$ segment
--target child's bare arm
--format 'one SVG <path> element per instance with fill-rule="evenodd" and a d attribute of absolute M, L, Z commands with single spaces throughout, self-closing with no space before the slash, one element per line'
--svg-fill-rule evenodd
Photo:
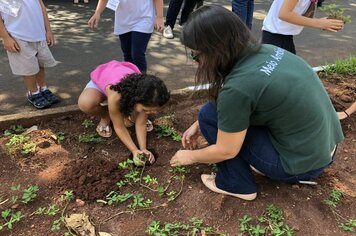
<path fill-rule="evenodd" d="M 107 4 L 108 0 L 99 0 L 94 14 L 93 15 L 89 20 L 88 22 L 88 26 L 91 28 L 96 28 L 98 26 L 100 19 L 101 14 L 104 10 Z"/>
<path fill-rule="evenodd" d="M 2 38 L 4 47 L 7 51 L 15 53 L 20 51 L 20 48 L 16 41 L 15 41 L 7 31 L 5 27 L 4 23 L 1 17 L 0 18 L 0 37 Z"/>
<path fill-rule="evenodd" d="M 147 145 L 146 147 L 147 141 L 147 125 L 146 127 L 147 119 L 147 115 L 143 112 L 142 112 L 138 114 L 135 123 L 135 125 L 137 140 L 141 151 L 147 149 Z"/>
<path fill-rule="evenodd" d="M 297 25 L 310 27 L 322 29 L 334 32 L 338 31 L 342 29 L 344 24 L 343 21 L 334 19 L 319 18 L 311 18 L 303 16 L 298 14 L 293 11 L 295 7 L 298 2 L 298 0 L 284 0 L 284 2 L 279 12 L 279 17 L 280 19 L 289 23 Z"/>
<path fill-rule="evenodd" d="M 50 23 L 47 12 L 46 8 L 42 0 L 39 0 L 41 7 L 44 20 L 45 25 L 46 35 L 47 44 L 50 46 L 54 45 L 55 41 L 51 28 Z"/>
<path fill-rule="evenodd" d="M 137 147 L 133 141 L 129 132 L 126 127 L 124 123 L 124 118 L 123 114 L 119 111 L 118 105 L 120 100 L 120 96 L 117 92 L 113 91 L 108 91 L 107 89 L 108 93 L 108 104 L 109 114 L 114 127 L 114 129 L 116 133 L 119 138 L 129 150 L 133 153 L 139 151 Z"/>
<path fill-rule="evenodd" d="M 163 10 L 163 0 L 153 0 L 154 2 L 156 13 L 155 28 L 160 32 L 162 32 L 164 28 Z"/>

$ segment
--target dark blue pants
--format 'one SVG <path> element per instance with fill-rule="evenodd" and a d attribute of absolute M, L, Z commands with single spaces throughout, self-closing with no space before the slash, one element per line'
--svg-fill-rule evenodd
<path fill-rule="evenodd" d="M 151 35 L 150 33 L 144 33 L 132 31 L 124 34 L 119 35 L 120 40 L 121 44 L 121 48 L 123 52 L 124 58 L 125 61 L 130 62 L 134 64 L 139 68 L 142 73 L 145 73 L 147 70 L 146 51 L 148 43 L 150 39 Z"/>
<path fill-rule="evenodd" d="M 245 23 L 248 28 L 250 29 L 252 28 L 252 24 L 254 8 L 254 0 L 232 0 L 232 11 L 239 16 L 241 20 Z"/>
<path fill-rule="evenodd" d="M 282 166 L 279 154 L 274 147 L 269 137 L 269 130 L 265 127 L 260 127 L 252 126 L 248 128 L 244 142 L 240 151 L 237 156 L 231 159 L 217 163 L 218 171 L 216 177 L 216 183 L 217 187 L 223 190 L 234 193 L 247 194 L 256 193 L 257 191 L 255 182 L 250 165 L 254 167 L 265 175 L 274 180 L 282 181 L 292 183 L 296 183 L 301 180 L 307 181 L 321 174 L 325 167 L 310 171 L 306 173 L 297 175 L 291 175 L 285 172 Z M 206 103 L 201 109 L 199 113 L 199 125 L 201 132 L 208 142 L 210 144 L 215 144 L 217 137 L 217 113 L 216 106 L 212 103 Z"/>
<path fill-rule="evenodd" d="M 181 11 L 181 16 L 179 24 L 182 25 L 187 21 L 190 14 L 193 10 L 196 4 L 196 0 L 184 0 L 184 5 L 182 0 L 171 0 L 169 4 L 168 10 L 167 12 L 165 25 L 168 26 L 168 25 L 173 29 L 176 22 L 177 17 L 181 9 L 182 5 L 183 3 L 182 13 Z"/>

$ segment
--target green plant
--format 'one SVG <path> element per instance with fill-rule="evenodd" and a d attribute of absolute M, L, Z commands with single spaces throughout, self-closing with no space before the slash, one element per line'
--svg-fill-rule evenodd
<path fill-rule="evenodd" d="M 2 224 L 0 222 L 0 231 L 4 228 L 6 227 L 11 230 L 13 228 L 13 224 L 16 222 L 19 222 L 24 216 L 21 211 L 17 211 L 16 213 L 12 213 L 12 211 L 11 209 L 7 209 L 1 212 L 1 216 L 5 222 L 6 223 Z"/>
<path fill-rule="evenodd" d="M 7 148 L 7 151 L 12 155 L 16 154 L 16 153 L 20 152 L 23 154 L 31 154 L 35 152 L 36 150 L 36 144 L 28 141 L 31 139 L 27 136 L 22 134 L 15 134 L 11 136 L 10 137 L 9 141 L 5 144 Z"/>
<path fill-rule="evenodd" d="M 207 235 L 215 235 L 226 236 L 226 234 L 217 231 L 211 227 L 207 226 L 204 226 L 204 223 L 202 219 L 194 218 L 193 218 L 189 220 L 189 223 L 183 223 L 179 222 L 173 223 L 167 223 L 163 225 L 158 221 L 153 220 L 150 224 L 146 229 L 146 233 L 149 235 L 158 236 L 165 236 L 192 235 L 200 235 L 200 233 L 204 231 Z"/>
<path fill-rule="evenodd" d="M 4 132 L 4 136 L 10 136 L 14 134 L 18 134 L 23 133 L 25 129 L 20 125 L 11 125 L 8 130 L 7 128 Z"/>
<path fill-rule="evenodd" d="M 47 215 L 52 216 L 56 215 L 59 211 L 60 210 L 58 206 L 54 204 L 53 204 L 51 205 L 47 208 L 47 209 L 45 213 Z"/>
<path fill-rule="evenodd" d="M 88 143 L 101 143 L 103 140 L 99 135 L 95 134 L 83 134 L 79 136 L 79 142 Z"/>
<path fill-rule="evenodd" d="M 51 231 L 56 232 L 56 231 L 60 231 L 61 227 L 61 221 L 59 218 L 58 220 L 54 220 L 52 223 Z"/>
<path fill-rule="evenodd" d="M 148 159 L 144 153 L 141 153 L 137 154 L 137 155 L 133 157 L 133 161 L 136 166 L 142 166 L 146 165 L 146 164 L 148 161 Z"/>
<path fill-rule="evenodd" d="M 351 56 L 350 58 L 346 59 L 338 59 L 334 64 L 328 65 L 323 68 L 324 72 L 329 75 L 335 74 L 342 75 L 356 75 L 356 56 Z"/>
<path fill-rule="evenodd" d="M 289 226 L 284 223 L 283 210 L 278 208 L 271 204 L 267 206 L 265 211 L 262 216 L 258 217 L 256 224 L 252 224 L 255 222 L 250 216 L 246 215 L 239 219 L 240 232 L 239 235 L 252 235 L 256 236 L 263 235 L 272 235 L 276 236 L 285 235 L 289 236 L 293 235 L 293 230 Z"/>
<path fill-rule="evenodd" d="M 82 123 L 82 124 L 85 128 L 89 128 L 93 126 L 94 125 L 93 121 L 89 119 L 85 119 Z"/>
<path fill-rule="evenodd" d="M 133 202 L 126 207 L 133 209 L 140 208 L 144 208 L 149 207 L 152 202 L 152 200 L 148 199 L 143 199 L 145 198 L 141 195 L 143 194 L 137 194 L 132 196 L 133 198 Z"/>
<path fill-rule="evenodd" d="M 132 159 L 128 159 L 125 161 L 123 161 L 119 163 L 119 168 L 123 169 L 127 169 L 133 166 L 131 165 L 134 163 Z"/>
<path fill-rule="evenodd" d="M 149 176 L 151 175 L 147 175 L 143 177 L 142 176 L 142 181 L 143 179 L 144 183 L 149 185 L 152 184 L 156 184 L 158 183 L 157 178 L 153 177 Z"/>
<path fill-rule="evenodd" d="M 26 204 L 27 203 L 34 200 L 36 198 L 37 194 L 37 193 L 39 190 L 38 186 L 36 185 L 32 186 L 31 186 L 23 191 L 22 202 Z"/>
<path fill-rule="evenodd" d="M 344 21 L 344 23 L 351 23 L 351 16 L 347 15 L 344 15 L 344 13 L 345 9 L 339 7 L 338 5 L 334 4 L 326 4 L 322 7 L 320 7 L 320 10 L 326 13 L 327 17 L 331 19 L 338 19 Z"/>
<path fill-rule="evenodd" d="M 339 227 L 343 230 L 347 232 L 350 232 L 351 233 L 356 231 L 356 219 L 351 219 L 349 220 L 345 223 L 343 223 L 339 224 Z"/>
<path fill-rule="evenodd" d="M 159 125 L 156 129 L 156 133 L 158 138 L 166 137 L 170 137 L 175 141 L 181 141 L 181 136 L 173 127 L 166 125 Z"/>
<path fill-rule="evenodd" d="M 61 143 L 61 140 L 62 142 L 65 138 L 65 133 L 63 132 L 58 132 L 56 133 L 51 136 L 57 143 Z"/>
<path fill-rule="evenodd" d="M 328 199 L 324 200 L 324 203 L 329 206 L 335 208 L 336 208 L 337 204 L 340 202 L 341 198 L 343 195 L 344 194 L 340 191 L 335 189 L 333 189 L 329 195 Z"/>

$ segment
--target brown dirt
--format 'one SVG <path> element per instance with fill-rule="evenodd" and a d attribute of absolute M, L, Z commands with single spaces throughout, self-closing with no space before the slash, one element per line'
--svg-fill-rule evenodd
<path fill-rule="evenodd" d="M 203 219 L 206 225 L 212 226 L 220 232 L 236 235 L 239 231 L 239 219 L 246 215 L 258 218 L 270 203 L 284 210 L 284 222 L 294 229 L 294 235 L 349 235 L 338 227 L 336 216 L 323 201 L 328 197 L 331 189 L 338 189 L 345 193 L 337 208 L 339 214 L 348 219 L 356 219 L 356 213 L 354 209 L 356 196 L 356 129 L 355 125 L 356 114 L 342 122 L 346 140 L 337 148 L 337 161 L 317 179 L 318 185 L 292 185 L 274 182 L 260 176 L 256 176 L 258 187 L 258 197 L 255 201 L 249 202 L 213 193 L 204 187 L 200 180 L 201 173 L 211 173 L 211 167 L 207 165 L 196 165 L 189 167 L 190 172 L 186 174 L 182 190 L 179 181 L 171 178 L 169 160 L 181 147 L 180 143 L 168 138 L 158 139 L 154 131 L 148 134 L 148 147 L 156 152 L 158 157 L 157 162 L 149 167 L 137 169 L 140 174 L 156 177 L 158 184 L 149 185 L 154 189 L 160 186 L 169 186 L 169 191 L 181 192 L 178 198 L 167 204 L 167 196 L 162 197 L 157 193 L 136 183 L 120 188 L 115 184 L 129 172 L 118 168 L 118 163 L 126 160 L 131 155 L 115 135 L 101 143 L 95 144 L 80 143 L 77 137 L 81 134 L 95 134 L 95 126 L 85 129 L 81 124 L 84 119 L 90 119 L 82 113 L 60 117 L 38 124 L 40 129 L 29 134 L 30 140 L 38 145 L 35 155 L 25 156 L 19 153 L 9 156 L 5 145 L 8 141 L 8 137 L 0 136 L 0 202 L 22 193 L 10 190 L 10 186 L 21 184 L 22 188 L 37 184 L 40 189 L 35 200 L 31 203 L 14 205 L 8 201 L 0 205 L 0 212 L 10 207 L 27 215 L 25 218 L 14 224 L 14 230 L 0 230 L 1 235 L 27 236 L 32 235 L 64 235 L 64 226 L 60 232 L 51 232 L 52 222 L 60 217 L 60 212 L 55 216 L 51 216 L 31 214 L 39 207 L 45 207 L 51 204 L 57 204 L 62 210 L 64 205 L 59 200 L 61 194 L 67 190 L 73 190 L 76 198 L 84 201 L 84 206 L 77 205 L 73 200 L 66 209 L 65 214 L 80 213 L 86 212 L 93 224 L 98 228 L 113 235 L 148 235 L 144 232 L 153 219 L 165 223 L 181 222 L 186 223 L 193 217 Z M 188 96 L 176 95 L 158 116 L 175 114 L 174 128 L 181 133 L 197 118 L 197 111 L 206 99 L 200 95 Z M 342 110 L 356 100 L 355 76 L 341 79 L 322 79 L 337 110 Z M 115 190 L 122 194 L 128 193 L 139 194 L 152 200 L 154 206 L 161 205 L 155 209 L 120 214 L 108 221 L 109 217 L 126 210 L 131 201 L 110 206 L 95 202 L 99 199 L 105 200 L 107 194 Z M 65 132 L 65 139 L 58 144 L 50 135 L 59 132 Z M 5 222 L 0 218 L 0 225 Z M 204 139 L 200 144 L 204 146 Z"/>

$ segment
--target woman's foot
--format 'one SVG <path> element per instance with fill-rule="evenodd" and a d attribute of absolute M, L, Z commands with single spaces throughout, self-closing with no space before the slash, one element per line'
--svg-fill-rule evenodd
<path fill-rule="evenodd" d="M 101 120 L 98 125 L 96 129 L 96 132 L 102 137 L 107 138 L 111 137 L 112 133 L 112 128 L 110 126 L 110 122 L 106 122 L 102 120 Z"/>
<path fill-rule="evenodd" d="M 231 193 L 218 188 L 217 187 L 215 183 L 215 175 L 213 174 L 210 175 L 206 174 L 202 174 L 201 177 L 201 179 L 204 185 L 212 191 L 218 193 L 231 196 L 236 197 L 241 199 L 250 201 L 255 199 L 257 195 L 257 193 L 247 194 L 241 194 Z"/>
<path fill-rule="evenodd" d="M 349 114 L 345 111 L 341 111 L 343 112 L 337 112 L 339 119 L 340 120 L 342 120 L 349 117 Z"/>

